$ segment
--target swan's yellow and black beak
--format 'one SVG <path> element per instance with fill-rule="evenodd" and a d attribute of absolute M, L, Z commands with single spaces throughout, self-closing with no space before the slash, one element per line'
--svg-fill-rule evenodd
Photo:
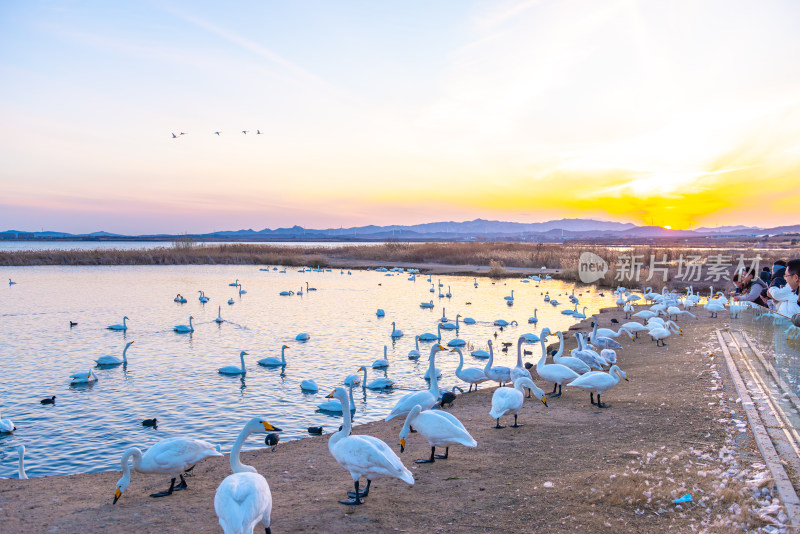
<path fill-rule="evenodd" d="M 249 355 L 249 353 L 245 351 L 244 354 L 245 355 Z"/>
<path fill-rule="evenodd" d="M 118 501 L 121 496 L 122 493 L 120 489 L 118 488 L 116 488 L 115 492 L 115 496 L 112 504 L 114 504 Z"/>
<path fill-rule="evenodd" d="M 273 431 L 278 432 L 283 430 L 281 428 L 275 427 L 268 422 L 266 421 L 261 421 L 261 423 L 266 431 Z"/>
<path fill-rule="evenodd" d="M 547 396 L 543 395 L 541 401 L 542 399 L 543 404 L 547 407 L 548 406 L 547 403 L 546 397 Z"/>
<path fill-rule="evenodd" d="M 335 389 L 333 392 L 332 390 L 330 394 L 326 396 L 326 398 L 331 399 L 333 398 Z"/>
<path fill-rule="evenodd" d="M 440 344 L 439 343 L 438 347 L 437 347 L 439 351 L 443 351 L 448 350 L 446 347 Z"/>
<path fill-rule="evenodd" d="M 406 443 L 404 437 L 400 442 L 400 452 L 403 453 L 405 448 Z"/>

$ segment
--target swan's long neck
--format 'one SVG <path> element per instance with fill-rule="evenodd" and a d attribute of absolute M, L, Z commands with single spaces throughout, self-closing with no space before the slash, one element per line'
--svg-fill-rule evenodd
<path fill-rule="evenodd" d="M 362 368 L 364 375 L 363 381 L 362 383 L 362 387 L 366 387 L 367 379 L 367 372 L 366 367 L 364 367 Z"/>
<path fill-rule="evenodd" d="M 460 315 L 457 315 L 456 320 L 456 329 L 458 329 L 459 325 L 459 323 Z"/>
<path fill-rule="evenodd" d="M 522 366 L 522 345 L 524 341 L 524 337 L 520 337 L 518 341 L 517 365 L 516 366 L 521 368 Z"/>
<path fill-rule="evenodd" d="M 534 312 L 534 318 L 537 319 L 538 319 L 537 317 L 537 313 L 538 309 L 535 309 Z"/>
<path fill-rule="evenodd" d="M 491 369 L 493 362 L 493 347 L 491 341 L 489 343 L 489 358 L 484 368 L 485 373 L 486 371 L 487 373 L 489 369 Z"/>
<path fill-rule="evenodd" d="M 189 324 L 190 329 L 193 329 L 192 321 L 192 317 L 190 315 Z"/>
<path fill-rule="evenodd" d="M 429 370 L 430 382 L 430 386 L 429 390 L 431 394 L 438 398 L 439 392 L 437 375 L 435 369 L 435 359 L 436 351 L 432 350 L 430 355 Z"/>
<path fill-rule="evenodd" d="M 350 403 L 348 398 L 346 395 L 344 398 L 339 400 L 342 404 L 343 424 L 341 430 L 340 430 L 332 435 L 329 441 L 329 449 L 340 440 L 349 436 L 352 430 Z M 352 388 L 351 390 L 351 396 L 352 394 Z"/>
<path fill-rule="evenodd" d="M 437 340 L 440 341 L 441 341 L 441 328 L 442 330 L 441 322 L 438 326 L 437 324 Z"/>
<path fill-rule="evenodd" d="M 553 357 L 555 362 L 555 358 L 559 358 L 562 356 L 564 348 L 564 342 L 563 333 L 560 331 L 558 331 L 557 334 L 559 338 L 559 348 L 557 354 Z"/>
<path fill-rule="evenodd" d="M 123 478 L 129 481 L 130 479 L 130 471 L 129 458 L 133 458 L 133 468 L 138 471 L 142 465 L 142 451 L 138 448 L 134 447 L 125 451 L 122 457 L 121 462 L 123 473 Z"/>
<path fill-rule="evenodd" d="M 242 430 L 237 437 L 230 454 L 230 464 L 233 473 L 247 472 L 252 470 L 252 467 L 241 463 L 240 458 L 240 451 L 247 437 L 254 432 L 247 424 Z"/>
<path fill-rule="evenodd" d="M 419 336 L 415 336 L 415 344 L 417 352 L 419 352 Z"/>
<path fill-rule="evenodd" d="M 349 395 L 350 407 L 355 406 L 355 404 L 353 394 L 353 386 L 352 384 L 349 388 Z"/>
<path fill-rule="evenodd" d="M 542 351 L 542 355 L 537 363 L 537 371 L 541 371 L 544 366 L 546 362 L 547 353 L 545 344 L 546 342 L 545 338 L 541 338 L 540 341 Z"/>
<path fill-rule="evenodd" d="M 127 351 L 130 346 L 130 344 L 126 344 L 126 345 L 123 351 L 123 355 L 122 353 L 123 358 L 122 358 L 124 363 L 127 363 L 126 355 Z"/>
<path fill-rule="evenodd" d="M 384 359 L 387 359 L 388 350 L 386 344 L 384 347 Z"/>
<path fill-rule="evenodd" d="M 244 356 L 241 352 L 240 354 L 241 368 L 242 374 L 246 373 L 244 358 Z"/>
<path fill-rule="evenodd" d="M 409 436 L 410 428 L 420 411 L 417 406 L 414 406 L 407 416 L 405 420 L 399 436 L 403 439 Z"/>
<path fill-rule="evenodd" d="M 286 365 L 285 352 L 285 345 L 281 350 L 281 360 L 283 365 Z"/>
<path fill-rule="evenodd" d="M 25 471 L 24 460 L 24 448 L 20 447 L 19 453 L 18 470 L 18 475 L 19 479 L 29 479 Z"/>
<path fill-rule="evenodd" d="M 459 355 L 460 361 L 459 359 L 459 364 L 456 369 L 455 371 L 456 375 L 462 370 L 464 362 L 463 357 L 463 353 L 461 349 L 457 349 L 457 351 Z"/>
<path fill-rule="evenodd" d="M 127 317 L 123 317 L 123 326 L 127 327 L 126 326 L 126 323 Z"/>

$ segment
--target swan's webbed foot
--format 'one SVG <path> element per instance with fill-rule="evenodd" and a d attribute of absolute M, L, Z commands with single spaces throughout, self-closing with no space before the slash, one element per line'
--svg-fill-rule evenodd
<path fill-rule="evenodd" d="M 175 478 L 171 478 L 171 484 L 168 490 L 163 491 L 149 495 L 153 498 L 157 498 L 164 497 L 171 495 L 175 489 Z"/>
<path fill-rule="evenodd" d="M 492 428 L 499 429 L 505 428 L 505 426 L 501 426 L 499 422 L 499 417 L 497 420 L 496 426 Z"/>
<path fill-rule="evenodd" d="M 449 454 L 449 447 L 446 447 L 446 451 L 444 455 L 434 455 L 434 458 L 443 460 L 448 458 Z"/>
<path fill-rule="evenodd" d="M 368 496 L 370 487 L 371 485 L 371 480 L 367 479 L 367 485 L 363 491 L 359 491 L 358 493 L 358 497 L 361 498 L 365 498 Z M 356 493 L 351 491 L 348 492 L 348 497 L 352 498 L 356 498 Z"/>
<path fill-rule="evenodd" d="M 348 499 L 339 501 L 340 504 L 348 505 L 352 506 L 355 505 L 359 505 L 363 504 L 362 498 L 368 496 L 369 488 L 371 484 L 371 480 L 367 480 L 367 485 L 364 491 L 362 492 L 359 491 L 359 482 L 355 480 L 354 484 L 355 492 L 348 492 Z"/>
<path fill-rule="evenodd" d="M 514 420 L 514 424 L 509 426 L 512 428 L 518 428 L 525 425 L 518 424 L 517 421 L 517 415 L 515 415 Z"/>
<path fill-rule="evenodd" d="M 431 463 L 435 462 L 436 455 L 435 454 L 435 448 L 433 445 L 431 448 L 431 453 L 430 458 L 426 459 L 418 459 L 417 458 L 416 463 L 420 464 L 425 463 Z"/>
<path fill-rule="evenodd" d="M 596 404 L 598 408 L 607 408 L 611 406 L 606 404 L 602 402 L 601 403 L 600 396 L 598 393 L 597 403 L 598 404 Z"/>
<path fill-rule="evenodd" d="M 174 491 L 177 491 L 187 489 L 187 485 L 183 475 L 180 475 L 180 484 L 174 487 Z"/>

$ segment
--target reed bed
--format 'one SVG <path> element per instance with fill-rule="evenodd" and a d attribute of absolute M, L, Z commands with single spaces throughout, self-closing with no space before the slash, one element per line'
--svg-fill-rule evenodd
<path fill-rule="evenodd" d="M 413 243 L 391 241 L 374 245 L 345 245 L 333 247 L 259 244 L 239 244 L 205 245 L 196 243 L 176 242 L 174 246 L 148 250 L 49 250 L 0 252 L 0 266 L 65 265 L 170 265 L 233 264 L 342 267 L 360 267 L 378 263 L 386 265 L 421 265 L 430 264 L 489 268 L 491 276 L 514 276 L 510 268 L 545 269 L 558 271 L 558 279 L 579 281 L 578 262 L 581 253 L 591 252 L 603 258 L 609 265 L 609 272 L 600 283 L 609 286 L 619 285 L 634 286 L 647 285 L 659 289 L 664 285 L 661 273 L 655 272 L 649 281 L 651 256 L 660 262 L 665 257 L 669 264 L 668 285 L 675 287 L 691 283 L 696 287 L 706 287 L 715 283 L 703 279 L 691 282 L 677 279 L 679 258 L 693 256 L 709 257 L 718 254 L 729 255 L 734 266 L 740 254 L 749 259 L 759 253 L 762 265 L 770 265 L 774 259 L 800 257 L 800 250 L 794 247 L 777 251 L 754 250 L 743 243 L 734 248 L 709 251 L 705 248 L 692 246 L 626 245 L 609 245 L 578 243 L 509 243 L 505 242 Z M 619 269 L 632 254 L 638 257 L 642 263 L 638 284 L 622 278 Z"/>

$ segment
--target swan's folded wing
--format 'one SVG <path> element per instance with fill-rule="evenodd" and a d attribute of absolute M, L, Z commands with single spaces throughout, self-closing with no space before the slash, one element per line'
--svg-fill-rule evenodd
<path fill-rule="evenodd" d="M 236 473 L 225 478 L 216 491 L 214 505 L 220 524 L 226 532 L 252 532 L 255 525 L 261 521 L 265 514 L 268 516 L 271 511 L 272 498 L 268 484 L 264 477 L 256 473 Z"/>
<path fill-rule="evenodd" d="M 437 417 L 444 418 L 455 426 L 459 427 L 466 432 L 466 428 L 464 426 L 456 417 L 449 413 L 443 410 L 432 410 L 427 412 Z"/>

